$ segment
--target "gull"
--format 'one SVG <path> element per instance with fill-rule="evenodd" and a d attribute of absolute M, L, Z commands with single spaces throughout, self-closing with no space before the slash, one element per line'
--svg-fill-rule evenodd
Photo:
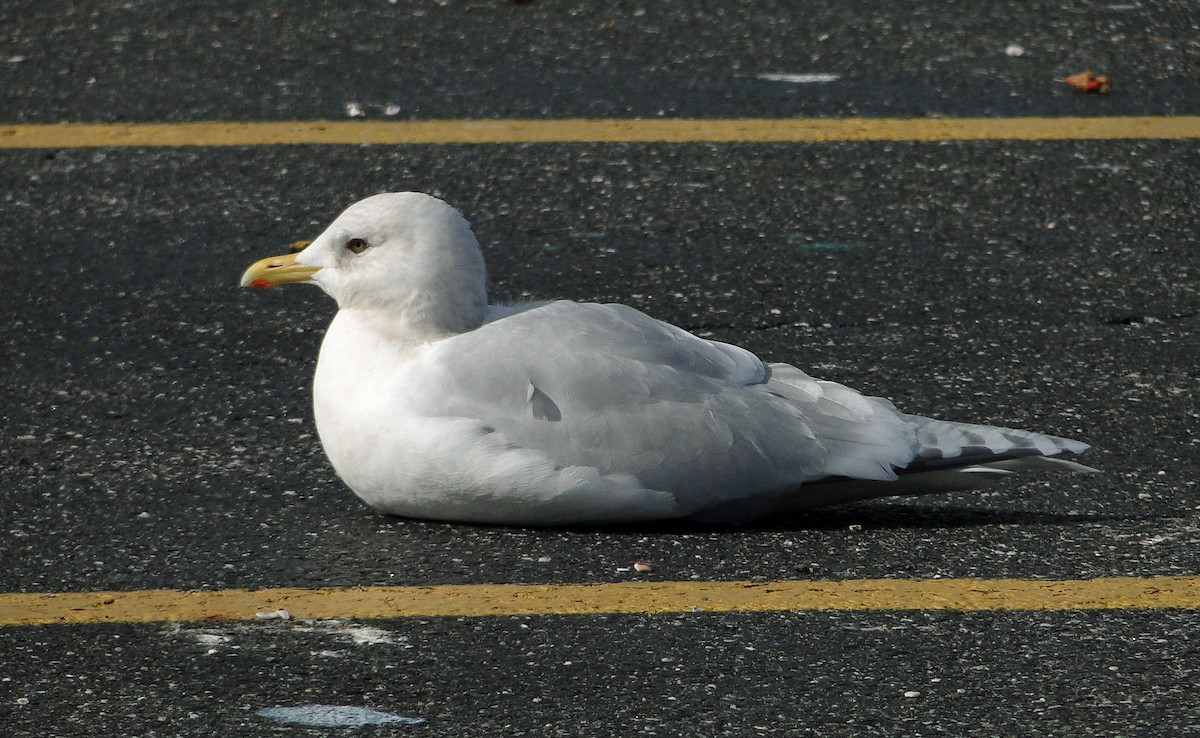
<path fill-rule="evenodd" d="M 243 275 L 241 285 L 259 287 L 296 283 L 316 284 L 339 306 L 321 344 L 313 386 L 315 422 L 322 446 L 336 473 L 363 502 L 385 514 L 442 521 L 533 526 L 612 524 L 680 518 L 706 522 L 744 522 L 772 514 L 870 498 L 975 489 L 1022 470 L 1096 471 L 1067 458 L 1089 448 L 1086 443 L 1033 432 L 940 420 L 903 413 L 885 399 L 866 396 L 835 382 L 819 380 L 786 363 L 765 363 L 744 348 L 702 338 L 624 305 L 558 301 L 488 304 L 483 254 L 467 221 L 447 203 L 419 192 L 375 194 L 350 206 L 301 252 L 256 261 Z"/>

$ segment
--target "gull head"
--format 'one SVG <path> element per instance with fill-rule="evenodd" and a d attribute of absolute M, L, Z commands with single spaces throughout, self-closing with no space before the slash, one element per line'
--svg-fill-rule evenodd
<path fill-rule="evenodd" d="M 346 209 L 321 234 L 298 253 L 265 258 L 250 266 L 242 276 L 241 286 L 267 287 L 290 283 L 315 283 L 337 301 L 340 310 L 376 311 L 385 317 L 431 334 L 460 333 L 480 326 L 486 310 L 486 271 L 478 243 L 466 220 L 451 206 L 435 197 L 414 192 L 380 194 L 358 201 Z"/>

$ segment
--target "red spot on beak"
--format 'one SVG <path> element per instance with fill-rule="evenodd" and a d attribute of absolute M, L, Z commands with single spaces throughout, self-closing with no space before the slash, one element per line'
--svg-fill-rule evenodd
<path fill-rule="evenodd" d="M 257 278 L 250 281 L 250 286 L 263 289 L 269 288 L 272 284 L 264 278 Z"/>

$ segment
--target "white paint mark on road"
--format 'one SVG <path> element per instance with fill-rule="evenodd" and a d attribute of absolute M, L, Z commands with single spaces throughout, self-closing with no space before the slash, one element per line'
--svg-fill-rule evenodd
<path fill-rule="evenodd" d="M 837 74 L 823 73 L 766 73 L 758 75 L 758 79 L 767 81 L 782 82 L 800 84 L 823 83 L 828 83 L 837 81 L 841 79 L 841 75 Z"/>
<path fill-rule="evenodd" d="M 232 645 L 233 637 L 229 634 L 221 630 L 212 628 L 195 629 L 184 627 L 178 624 L 172 624 L 164 630 L 165 634 L 173 636 L 181 635 L 189 637 L 199 645 L 209 647 L 209 653 L 216 653 L 216 646 L 227 646 L 235 649 L 240 647 Z"/>
<path fill-rule="evenodd" d="M 392 644 L 394 640 L 392 634 L 382 629 L 364 625 L 352 624 L 342 628 L 333 631 L 348 636 L 355 645 L 369 645 Z"/>
<path fill-rule="evenodd" d="M 381 628 L 335 619 L 313 622 L 297 626 L 296 630 L 303 632 L 325 633 L 348 637 L 353 644 L 362 646 L 385 645 L 390 645 L 398 642 L 404 644 L 404 648 L 412 648 L 407 643 L 407 636 L 390 632 Z"/>
<path fill-rule="evenodd" d="M 377 724 L 398 723 L 413 725 L 424 723 L 422 718 L 407 717 L 363 707 L 326 705 L 308 705 L 296 707 L 278 706 L 258 710 L 257 715 L 279 722 L 321 727 L 358 727 Z"/>

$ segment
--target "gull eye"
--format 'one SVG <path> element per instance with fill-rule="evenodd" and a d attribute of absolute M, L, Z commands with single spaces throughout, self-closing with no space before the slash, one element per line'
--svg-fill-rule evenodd
<path fill-rule="evenodd" d="M 353 238 L 346 241 L 345 248 L 349 251 L 355 254 L 360 254 L 369 248 L 369 244 L 364 239 L 358 238 Z"/>

